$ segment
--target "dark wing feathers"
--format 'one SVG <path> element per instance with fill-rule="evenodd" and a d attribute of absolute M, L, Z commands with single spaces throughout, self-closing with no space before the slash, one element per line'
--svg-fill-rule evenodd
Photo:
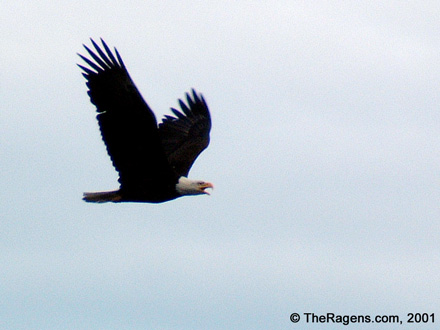
<path fill-rule="evenodd" d="M 209 134 L 211 127 L 211 120 L 208 107 L 203 97 L 192 90 L 192 96 L 186 93 L 186 102 L 179 100 L 180 110 L 172 108 L 173 115 L 166 115 L 158 129 L 155 116 L 140 94 L 129 75 L 120 55 L 116 49 L 112 52 L 101 38 L 103 49 L 92 40 L 93 50 L 84 45 L 90 58 L 78 54 L 89 67 L 78 65 L 82 70 L 89 89 L 88 93 L 92 103 L 96 105 L 98 113 L 97 117 L 103 139 L 114 166 L 119 173 L 121 188 L 140 189 L 147 186 L 175 184 L 178 177 L 187 175 L 193 163 L 198 156 L 209 144 Z"/>
<path fill-rule="evenodd" d="M 92 40 L 96 52 L 85 46 L 84 47 L 92 59 L 79 55 L 90 68 L 79 65 L 87 82 L 89 89 L 88 93 L 92 103 L 96 105 L 98 113 L 97 117 L 103 139 L 114 166 L 119 173 L 121 188 L 140 189 L 145 186 L 157 184 L 172 184 L 166 180 L 176 182 L 175 175 L 168 163 L 167 159 L 162 146 L 155 116 L 140 94 L 129 75 L 119 54 L 115 48 L 116 58 L 102 39 L 101 39 L 105 52 Z"/>
<path fill-rule="evenodd" d="M 200 96 L 192 89 L 192 96 L 186 93 L 187 104 L 179 99 L 180 111 L 174 108 L 170 108 L 175 117 L 167 115 L 159 126 L 159 130 L 161 137 L 163 146 L 169 162 L 178 176 L 187 176 L 192 165 L 198 156 L 209 144 L 209 135 L 211 127 L 211 120 L 209 110 L 203 96 Z"/>

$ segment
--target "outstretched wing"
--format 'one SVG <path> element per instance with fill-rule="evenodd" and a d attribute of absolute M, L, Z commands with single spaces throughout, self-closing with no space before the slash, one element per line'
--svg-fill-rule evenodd
<path fill-rule="evenodd" d="M 103 140 L 106 145 L 108 153 L 114 166 L 119 173 L 119 180 L 122 188 L 126 187 L 132 189 L 140 188 L 151 183 L 176 177 L 169 165 L 162 146 L 155 116 L 140 94 L 129 75 L 117 49 L 114 55 L 102 39 L 103 50 L 91 39 L 95 52 L 84 45 L 91 59 L 78 54 L 90 67 L 80 66 L 87 81 L 88 91 L 91 101 L 96 107 L 98 113 L 97 117 Z"/>
<path fill-rule="evenodd" d="M 191 95 L 186 93 L 187 104 L 179 100 L 181 111 L 171 108 L 175 116 L 166 115 L 161 124 L 159 124 L 159 130 L 163 146 L 169 162 L 176 173 L 180 176 L 187 176 L 190 169 L 195 160 L 198 156 L 209 144 L 209 135 L 211 127 L 211 120 L 208 107 L 202 95 L 198 96 L 194 89 Z"/>

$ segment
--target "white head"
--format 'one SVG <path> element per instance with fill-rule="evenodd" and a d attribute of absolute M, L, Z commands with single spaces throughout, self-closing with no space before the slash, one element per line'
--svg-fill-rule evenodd
<path fill-rule="evenodd" d="M 178 182 L 176 185 L 176 189 L 179 194 L 184 195 L 194 195 L 205 194 L 209 195 L 209 193 L 204 189 L 209 188 L 213 189 L 213 185 L 211 183 L 202 181 L 200 180 L 191 180 L 187 178 L 182 176 L 183 177 L 180 177 Z"/>

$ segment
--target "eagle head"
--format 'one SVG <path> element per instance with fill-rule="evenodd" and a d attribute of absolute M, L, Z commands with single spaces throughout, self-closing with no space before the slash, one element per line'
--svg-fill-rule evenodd
<path fill-rule="evenodd" d="M 207 182 L 199 180 L 191 180 L 185 177 L 180 177 L 177 184 L 176 185 L 176 191 L 181 195 L 194 195 L 205 194 L 210 195 L 209 192 L 205 191 L 206 188 L 210 188 L 213 189 L 214 187 L 212 183 Z"/>

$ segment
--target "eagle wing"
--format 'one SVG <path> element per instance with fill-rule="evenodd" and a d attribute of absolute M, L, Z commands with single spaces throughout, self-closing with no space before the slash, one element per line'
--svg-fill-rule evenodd
<path fill-rule="evenodd" d="M 162 142 L 168 161 L 178 176 L 187 176 L 192 165 L 198 156 L 209 144 L 210 139 L 209 135 L 211 127 L 211 118 L 207 104 L 202 95 L 199 95 L 192 89 L 192 96 L 188 93 L 186 94 L 187 104 L 179 99 L 180 111 L 174 108 L 171 109 L 175 116 L 166 115 L 162 122 L 159 125 L 159 130 Z"/>
<path fill-rule="evenodd" d="M 118 52 L 115 47 L 115 56 L 110 50 L 106 43 L 101 39 L 105 52 L 91 39 L 96 52 L 83 45 L 92 59 L 77 54 L 88 64 L 89 68 L 79 65 L 87 81 L 88 91 L 91 101 L 96 107 L 98 113 L 97 117 L 102 137 L 114 167 L 119 173 L 120 188 L 141 189 L 147 185 L 160 182 L 163 186 L 165 180 L 177 180 L 174 173 L 169 164 L 161 143 L 155 115 L 144 100 L 130 77 L 126 68 Z"/>

